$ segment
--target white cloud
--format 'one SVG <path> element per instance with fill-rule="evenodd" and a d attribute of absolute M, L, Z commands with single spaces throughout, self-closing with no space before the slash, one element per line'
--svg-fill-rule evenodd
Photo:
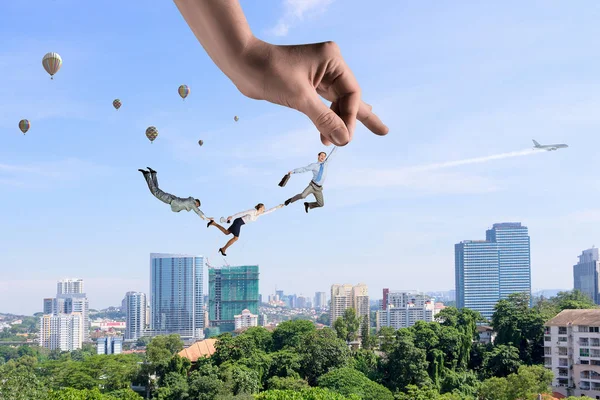
<path fill-rule="evenodd" d="M 269 33 L 278 37 L 285 36 L 289 33 L 290 28 L 299 22 L 304 20 L 306 14 L 310 14 L 314 16 L 321 14 L 326 11 L 327 8 L 334 0 L 285 0 L 284 5 L 284 15 L 279 20 L 275 26 L 269 30 Z"/>
<path fill-rule="evenodd" d="M 487 193 L 499 190 L 498 186 L 490 180 L 479 176 L 456 173 L 449 173 L 403 169 L 350 168 L 345 170 L 341 173 L 335 175 L 327 187 L 338 189 L 369 188 L 387 188 L 400 187 L 413 189 L 419 192 L 432 193 L 465 194 L 470 193 Z"/>

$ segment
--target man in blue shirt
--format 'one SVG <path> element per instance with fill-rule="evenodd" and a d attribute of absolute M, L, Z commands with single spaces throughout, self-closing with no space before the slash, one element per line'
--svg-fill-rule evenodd
<path fill-rule="evenodd" d="M 332 156 L 336 151 L 338 147 L 334 147 L 328 157 L 325 152 L 320 152 L 318 155 L 318 162 L 310 164 L 306 167 L 298 168 L 288 172 L 288 175 L 311 171 L 313 174 L 313 178 L 304 191 L 285 201 L 286 206 L 300 199 L 305 199 L 308 195 L 313 194 L 317 202 L 305 202 L 304 205 L 306 214 L 310 208 L 324 207 L 324 202 L 322 190 L 327 173 L 328 164 Z"/>

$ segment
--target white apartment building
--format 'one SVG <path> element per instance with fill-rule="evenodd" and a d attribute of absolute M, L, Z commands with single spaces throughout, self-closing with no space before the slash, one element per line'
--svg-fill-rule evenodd
<path fill-rule="evenodd" d="M 387 304 L 385 309 L 378 311 L 377 330 L 384 326 L 399 329 L 412 326 L 418 321 L 432 322 L 436 313 L 434 300 L 422 293 L 414 291 L 391 291 L 387 293 Z"/>
<path fill-rule="evenodd" d="M 555 378 L 553 382 L 554 390 L 562 394 L 570 396 L 586 396 L 600 400 L 600 309 L 589 309 L 577 310 L 564 310 L 545 324 L 544 339 L 544 365 L 554 373 Z"/>
<path fill-rule="evenodd" d="M 336 319 L 343 316 L 346 309 L 353 308 L 356 312 L 358 317 L 369 317 L 369 303 L 368 288 L 366 284 L 359 283 L 358 285 L 344 284 L 343 285 L 335 284 L 331 286 L 330 323 L 332 327 Z"/>
<path fill-rule="evenodd" d="M 83 317 L 81 313 L 73 313 L 69 314 L 45 315 L 40 318 L 40 334 L 39 336 L 40 346 L 53 350 L 58 349 L 62 351 L 71 351 L 82 348 L 83 336 Z"/>
<path fill-rule="evenodd" d="M 251 313 L 248 309 L 244 309 L 240 315 L 234 315 L 235 326 L 235 330 L 258 326 L 258 316 Z"/>
<path fill-rule="evenodd" d="M 126 317 L 126 329 L 124 338 L 128 340 L 136 340 L 141 337 L 142 337 L 147 324 L 146 316 L 147 302 L 146 294 L 139 292 L 127 292 L 124 300 Z"/>
<path fill-rule="evenodd" d="M 57 294 L 83 294 L 84 292 L 83 279 L 72 279 L 68 278 L 70 279 L 65 279 L 58 281 L 57 286 Z"/>
<path fill-rule="evenodd" d="M 83 291 L 83 279 L 64 279 L 57 282 L 57 294 L 55 298 L 45 298 L 43 301 L 43 310 L 44 314 L 55 315 L 76 313 L 80 313 L 82 317 L 83 342 L 87 342 L 90 340 L 89 331 L 90 327 L 89 314 L 89 303 L 86 295 Z"/>

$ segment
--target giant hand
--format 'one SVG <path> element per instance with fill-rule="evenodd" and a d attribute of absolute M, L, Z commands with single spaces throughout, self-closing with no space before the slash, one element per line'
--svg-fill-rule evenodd
<path fill-rule="evenodd" d="M 246 67 L 243 73 L 233 77 L 233 82 L 242 93 L 250 98 L 267 101 L 296 109 L 309 117 L 319 131 L 323 144 L 343 146 L 351 141 L 356 127 L 356 118 L 376 135 L 386 135 L 389 130 L 372 111 L 372 107 L 361 99 L 361 89 L 352 72 L 345 62 L 337 45 L 333 42 L 287 46 L 273 45 L 254 38 L 249 43 L 244 54 L 243 63 Z M 330 108 L 323 103 L 320 96 L 332 102 Z"/>
<path fill-rule="evenodd" d="M 337 45 L 333 42 L 286 46 L 269 44 L 254 37 L 245 17 L 238 0 L 174 0 L 183 17 L 212 60 L 232 81 L 243 94 L 254 99 L 264 100 L 296 109 L 308 116 L 320 132 L 322 144 L 343 146 L 352 141 L 357 119 L 376 135 L 387 135 L 388 129 L 371 110 L 371 106 L 362 101 L 360 87 L 352 72 L 345 62 Z M 330 109 L 322 102 L 319 95 L 332 102 Z"/>

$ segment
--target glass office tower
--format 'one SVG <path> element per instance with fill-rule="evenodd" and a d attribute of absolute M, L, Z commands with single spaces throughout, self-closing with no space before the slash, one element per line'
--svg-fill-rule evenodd
<path fill-rule="evenodd" d="M 525 292 L 531 296 L 531 275 L 530 252 L 530 238 L 528 234 L 528 228 L 518 223 L 498 223 L 493 225 L 492 229 L 486 231 L 486 241 L 498 243 L 499 257 L 499 268 L 500 298 L 503 299 L 507 298 L 509 294 L 521 292 Z"/>
<path fill-rule="evenodd" d="M 151 309 L 150 328 L 153 335 L 177 333 L 184 338 L 202 338 L 204 325 L 203 310 L 203 273 L 205 260 L 202 256 L 173 254 L 167 254 L 151 253 L 150 258 L 151 279 L 150 288 L 151 297 L 150 299 Z"/>
<path fill-rule="evenodd" d="M 513 293 L 527 293 L 530 297 L 531 304 L 531 280 L 530 239 L 527 228 L 519 223 L 496 223 L 486 233 L 486 240 L 467 240 L 455 245 L 455 278 L 457 307 L 464 307 L 478 311 L 486 318 L 491 318 L 495 305 L 500 299 L 504 299 Z"/>
<path fill-rule="evenodd" d="M 493 315 L 494 307 L 500 297 L 499 264 L 498 244 L 485 241 L 464 241 L 455 245 L 455 275 L 457 300 L 457 308 L 468 308 L 481 313 L 483 317 L 489 318 Z"/>
<path fill-rule="evenodd" d="M 594 247 L 586 250 L 585 249 L 579 257 L 579 262 L 573 266 L 574 285 L 574 289 L 578 290 L 585 294 L 596 304 L 600 304 L 600 255 L 598 249 Z"/>

